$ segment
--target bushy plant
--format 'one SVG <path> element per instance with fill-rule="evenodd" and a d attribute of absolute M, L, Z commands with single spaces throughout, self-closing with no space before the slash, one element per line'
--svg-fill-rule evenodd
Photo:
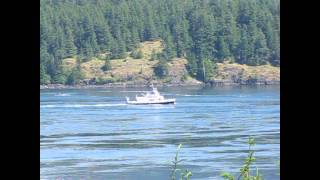
<path fill-rule="evenodd" d="M 190 180 L 191 175 L 192 177 L 192 172 L 188 170 L 185 170 L 179 169 L 179 163 L 183 160 L 179 160 L 179 153 L 182 146 L 182 145 L 181 143 L 178 147 L 174 160 L 172 161 L 171 172 L 171 180 L 176 180 L 176 173 L 179 171 L 181 171 L 180 176 L 180 180 Z"/>
<path fill-rule="evenodd" d="M 183 74 L 181 78 L 182 81 L 184 82 L 188 80 L 188 74 Z"/>
<path fill-rule="evenodd" d="M 168 64 L 164 61 L 159 61 L 159 62 L 154 68 L 154 72 L 157 77 L 162 78 L 166 77 L 168 74 Z"/>
<path fill-rule="evenodd" d="M 141 50 L 136 51 L 138 50 L 134 51 L 131 53 L 131 57 L 135 59 L 142 59 L 143 58 L 143 54 Z"/>
<path fill-rule="evenodd" d="M 110 60 L 105 60 L 105 64 L 100 68 L 104 71 L 108 71 L 112 69 L 111 63 Z"/>
<path fill-rule="evenodd" d="M 45 75 L 40 76 L 40 84 L 50 84 L 51 80 L 50 76 L 47 74 L 43 74 Z"/>
<path fill-rule="evenodd" d="M 255 141 L 254 138 L 250 137 L 248 142 L 249 146 L 249 148 L 248 157 L 246 158 L 244 163 L 241 169 L 240 170 L 240 174 L 238 178 L 236 179 L 241 180 L 262 180 L 262 177 L 259 172 L 257 168 L 256 171 L 256 176 L 250 175 L 250 167 L 255 160 L 254 156 L 254 151 L 251 147 L 255 145 Z M 229 173 L 225 172 L 220 175 L 226 180 L 235 180 L 235 176 Z"/>
<path fill-rule="evenodd" d="M 187 54 L 188 65 L 187 63 L 186 67 L 187 69 L 189 74 L 193 77 L 196 77 L 198 68 L 198 66 L 195 56 L 192 54 Z"/>
<path fill-rule="evenodd" d="M 63 74 L 62 72 L 58 72 L 53 78 L 52 82 L 56 84 L 65 84 L 67 81 L 67 75 Z"/>
<path fill-rule="evenodd" d="M 83 75 L 80 68 L 79 67 L 75 67 L 71 72 L 72 73 L 68 76 L 66 84 L 71 85 L 79 84 L 83 77 Z"/>
<path fill-rule="evenodd" d="M 96 80 L 96 84 L 98 85 L 109 84 L 107 83 L 112 83 L 116 82 L 116 79 L 114 78 L 104 78 L 98 77 Z"/>
<path fill-rule="evenodd" d="M 203 59 L 201 63 L 201 64 L 197 65 L 199 66 L 197 73 L 197 79 L 203 81 L 203 82 L 207 82 L 211 80 L 212 79 L 216 72 L 217 66 L 215 62 L 215 61 L 208 59 Z"/>
<path fill-rule="evenodd" d="M 252 85 L 256 84 L 258 81 L 258 77 L 255 75 L 251 76 L 249 76 L 247 80 L 247 84 Z"/>
<path fill-rule="evenodd" d="M 44 64 L 40 63 L 40 84 L 49 84 L 51 80 L 50 75 L 49 76 L 46 72 L 46 68 Z"/>
<path fill-rule="evenodd" d="M 153 48 L 150 60 L 153 60 L 151 61 L 158 59 L 158 55 L 154 49 Z"/>

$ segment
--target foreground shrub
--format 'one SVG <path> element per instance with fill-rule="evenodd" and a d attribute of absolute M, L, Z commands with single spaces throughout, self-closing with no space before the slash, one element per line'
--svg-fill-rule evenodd
<path fill-rule="evenodd" d="M 250 175 L 250 167 L 255 160 L 254 156 L 254 150 L 252 150 L 252 146 L 256 145 L 255 144 L 255 142 L 254 138 L 250 137 L 248 142 L 249 146 L 249 149 L 248 156 L 245 160 L 243 167 L 240 170 L 240 174 L 237 180 L 262 180 L 262 177 L 259 172 L 257 168 L 256 170 L 256 176 Z M 226 180 L 235 180 L 235 176 L 229 173 L 225 172 L 220 175 Z"/>
<path fill-rule="evenodd" d="M 187 170 L 185 170 L 179 169 L 179 163 L 183 160 L 179 160 L 179 152 L 181 148 L 182 145 L 180 144 L 178 147 L 178 149 L 175 156 L 174 160 L 172 162 L 171 171 L 172 169 L 171 174 L 171 180 L 176 180 L 176 173 L 179 171 L 181 171 L 180 176 L 180 180 L 190 180 L 190 178 L 192 175 L 191 171 Z"/>

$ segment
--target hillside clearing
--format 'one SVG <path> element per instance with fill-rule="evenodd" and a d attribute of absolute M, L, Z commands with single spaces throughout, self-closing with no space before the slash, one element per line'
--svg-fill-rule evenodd
<path fill-rule="evenodd" d="M 137 84 L 146 84 L 151 81 L 155 83 L 164 84 L 162 83 L 175 84 L 201 84 L 201 82 L 192 77 L 189 76 L 186 66 L 188 63 L 187 59 L 183 58 L 174 58 L 168 62 L 168 76 L 163 79 L 156 78 L 154 74 L 154 68 L 158 61 L 159 60 L 151 60 L 151 55 L 153 52 L 157 53 L 161 52 L 164 48 L 163 42 L 160 40 L 151 41 L 141 42 L 137 50 L 143 52 L 143 58 L 135 59 L 129 56 L 122 59 L 114 59 L 110 60 L 111 66 L 111 70 L 107 71 L 103 71 L 102 68 L 105 64 L 104 60 L 97 58 L 93 58 L 87 62 L 83 62 L 80 64 L 81 70 L 84 76 L 84 80 L 88 81 L 92 79 L 112 79 L 113 82 L 123 82 Z M 226 63 L 217 63 L 217 67 L 215 74 L 212 78 L 215 81 L 219 81 L 235 83 L 239 81 L 246 81 L 251 78 L 254 78 L 258 80 L 269 81 L 280 81 L 280 67 L 275 67 L 270 65 L 252 66 L 224 62 Z M 71 71 L 77 64 L 75 58 L 68 58 L 63 60 L 62 66 L 65 71 Z M 128 52 L 129 55 L 131 52 Z"/>

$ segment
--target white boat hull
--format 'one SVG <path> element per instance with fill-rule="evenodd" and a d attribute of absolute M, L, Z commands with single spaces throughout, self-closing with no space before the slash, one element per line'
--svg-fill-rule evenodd
<path fill-rule="evenodd" d="M 138 101 L 140 102 L 134 101 L 127 101 L 127 104 L 140 105 L 155 104 L 175 104 L 175 99 L 164 99 L 166 100 L 155 101 L 151 102 L 153 101 L 147 101 L 149 102 L 145 101 L 146 102 Z"/>

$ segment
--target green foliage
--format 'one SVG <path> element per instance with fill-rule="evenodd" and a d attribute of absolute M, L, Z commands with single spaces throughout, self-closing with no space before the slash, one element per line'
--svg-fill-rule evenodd
<path fill-rule="evenodd" d="M 49 84 L 51 81 L 51 79 L 49 75 L 45 74 L 41 75 L 40 76 L 40 82 L 41 86 L 43 84 Z"/>
<path fill-rule="evenodd" d="M 180 176 L 181 176 L 180 179 L 181 180 L 190 180 L 191 176 L 192 176 L 192 172 L 188 170 L 186 170 L 182 172 Z"/>
<path fill-rule="evenodd" d="M 121 59 L 126 57 L 127 56 L 125 47 L 125 43 L 120 39 L 117 43 L 116 41 L 114 45 L 111 49 L 111 59 Z"/>
<path fill-rule="evenodd" d="M 188 74 L 183 74 L 183 76 L 181 78 L 182 81 L 184 81 L 188 80 Z"/>
<path fill-rule="evenodd" d="M 181 171 L 180 176 L 180 180 L 190 180 L 191 175 L 192 177 L 192 172 L 188 170 L 183 170 L 179 168 L 180 164 L 179 163 L 183 160 L 179 160 L 179 153 L 182 146 L 182 145 L 181 143 L 178 147 L 174 160 L 172 161 L 171 172 L 171 180 L 176 180 L 177 172 L 180 171 Z"/>
<path fill-rule="evenodd" d="M 221 176 L 226 180 L 235 180 L 235 177 L 231 174 L 226 172 L 222 172 L 224 173 L 221 173 Z"/>
<path fill-rule="evenodd" d="M 197 78 L 199 80 L 206 82 L 210 81 L 215 74 L 215 72 L 217 68 L 217 66 L 215 62 L 209 59 L 206 59 L 202 60 L 201 64 L 198 65 Z"/>
<path fill-rule="evenodd" d="M 156 53 L 154 49 L 152 50 L 151 59 L 149 60 L 154 60 L 158 59 L 158 54 Z"/>
<path fill-rule="evenodd" d="M 162 78 L 166 77 L 168 74 L 168 65 L 165 61 L 161 60 L 160 60 L 158 64 L 154 67 L 154 72 L 157 77 Z"/>
<path fill-rule="evenodd" d="M 131 57 L 135 59 L 142 59 L 143 58 L 143 54 L 141 50 L 137 51 L 133 51 L 131 54 Z"/>
<path fill-rule="evenodd" d="M 180 151 L 182 145 L 181 143 L 178 147 L 174 160 L 172 162 L 172 169 L 171 176 L 171 180 L 175 180 L 176 178 L 176 172 L 179 171 L 178 167 L 178 163 L 182 161 L 180 160 L 178 160 L 179 151 Z"/>
<path fill-rule="evenodd" d="M 112 69 L 111 63 L 110 60 L 105 60 L 105 64 L 100 68 L 104 71 L 108 71 Z"/>
<path fill-rule="evenodd" d="M 71 85 L 79 84 L 83 77 L 82 73 L 79 67 L 74 67 L 76 68 L 73 68 L 70 74 L 67 79 L 66 84 Z"/>
<path fill-rule="evenodd" d="M 197 62 L 195 56 L 193 54 L 189 54 L 187 57 L 188 62 L 187 67 L 186 67 L 188 71 L 191 76 L 196 77 L 198 68 Z"/>
<path fill-rule="evenodd" d="M 41 86 L 43 84 L 49 84 L 50 82 L 51 77 L 50 79 L 50 77 L 46 72 L 45 68 L 43 64 L 41 64 L 40 67 L 40 82 Z"/>
<path fill-rule="evenodd" d="M 101 85 L 111 83 L 113 83 L 117 81 L 115 78 L 102 78 L 100 77 L 96 79 L 96 83 L 97 85 Z"/>
<path fill-rule="evenodd" d="M 175 57 L 175 49 L 173 43 L 173 41 L 171 35 L 167 35 L 169 36 L 165 37 L 165 47 L 162 53 L 161 54 L 162 59 L 167 60 L 167 61 L 173 59 L 171 58 Z"/>
<path fill-rule="evenodd" d="M 136 48 L 140 42 L 159 38 L 163 40 L 165 44 L 164 51 L 158 56 L 152 55 L 151 59 L 171 60 L 175 57 L 193 57 L 188 59 L 189 63 L 188 68 L 190 75 L 205 80 L 205 76 L 201 78 L 202 64 L 204 59 L 215 59 L 218 63 L 230 58 L 239 64 L 258 65 L 269 63 L 276 66 L 280 66 L 280 21 L 279 0 L 272 1 L 268 0 L 250 1 L 239 0 L 229 1 L 225 0 L 213 1 L 181 0 L 141 0 L 119 1 L 102 0 L 96 1 L 88 0 L 74 1 L 68 0 L 60 1 L 40 0 L 40 42 L 41 82 L 46 83 L 61 71 L 61 63 L 63 58 L 78 56 L 84 61 L 88 61 L 102 53 L 111 52 L 110 59 L 121 59 L 127 56 L 126 52 L 131 51 Z"/>
<path fill-rule="evenodd" d="M 248 142 L 249 146 L 249 149 L 248 156 L 245 160 L 243 165 L 240 170 L 240 174 L 238 178 L 236 179 L 243 180 L 262 180 L 262 177 L 258 170 L 257 168 L 256 170 L 256 175 L 254 176 L 250 174 L 250 167 L 255 160 L 254 155 L 254 150 L 252 150 L 252 146 L 256 145 L 255 144 L 255 142 L 254 138 L 250 137 L 249 138 Z M 235 178 L 232 174 L 224 172 L 224 173 L 221 174 L 222 177 L 227 180 L 234 180 Z"/>
<path fill-rule="evenodd" d="M 55 75 L 54 76 L 52 82 L 52 83 L 59 84 L 65 84 L 67 80 L 67 76 L 61 72 L 59 72 Z"/>
<path fill-rule="evenodd" d="M 227 46 L 223 37 L 219 37 L 219 41 L 217 43 L 217 57 L 219 60 L 219 61 L 223 62 L 224 59 L 229 57 L 230 56 L 230 52 L 228 47 Z"/>

